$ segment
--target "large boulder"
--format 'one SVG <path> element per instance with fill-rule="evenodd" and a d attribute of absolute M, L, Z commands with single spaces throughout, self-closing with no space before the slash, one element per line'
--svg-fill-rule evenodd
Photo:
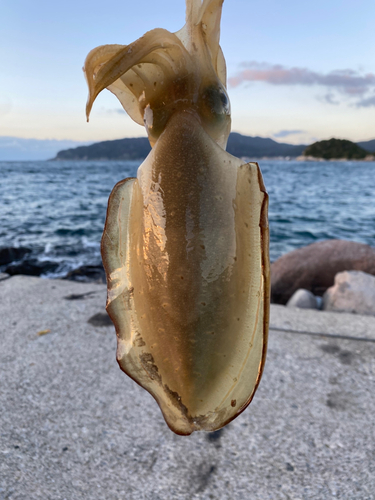
<path fill-rule="evenodd" d="M 344 271 L 335 276 L 334 286 L 330 287 L 325 293 L 323 297 L 323 309 L 328 311 L 345 312 L 367 315 L 375 315 L 375 277 L 366 273 L 358 271 Z"/>
<path fill-rule="evenodd" d="M 315 295 L 322 296 L 326 290 L 334 284 L 335 274 L 347 270 L 356 270 L 375 275 L 375 248 L 359 243 L 342 240 L 327 240 L 318 242 L 293 251 L 281 257 L 271 265 L 271 299 L 273 303 L 286 304 L 295 291 L 301 288 L 307 289 Z"/>

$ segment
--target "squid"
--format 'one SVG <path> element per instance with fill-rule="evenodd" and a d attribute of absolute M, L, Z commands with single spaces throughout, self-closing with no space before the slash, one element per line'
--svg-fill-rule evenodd
<path fill-rule="evenodd" d="M 248 163 L 227 153 L 226 146 L 231 126 L 230 104 L 226 88 L 226 64 L 219 42 L 223 0 L 186 0 L 186 23 L 180 31 L 172 33 L 164 29 L 154 29 L 129 45 L 106 45 L 95 48 L 88 54 L 84 68 L 89 90 L 87 117 L 98 94 L 106 88 L 116 95 L 124 109 L 135 122 L 145 126 L 152 149 L 138 169 L 136 178 L 127 178 L 117 184 L 110 195 L 101 246 L 102 258 L 107 278 L 107 311 L 115 326 L 117 337 L 117 360 L 121 369 L 155 398 L 170 429 L 180 435 L 188 435 L 195 431 L 215 431 L 232 421 L 249 405 L 260 382 L 265 362 L 268 335 L 270 291 L 268 211 L 268 197 L 258 164 Z"/>

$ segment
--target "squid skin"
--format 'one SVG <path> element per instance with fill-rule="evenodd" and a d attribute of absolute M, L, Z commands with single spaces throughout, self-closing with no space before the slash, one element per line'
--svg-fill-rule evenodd
<path fill-rule="evenodd" d="M 175 34 L 162 30 L 154 30 L 129 46 L 105 46 L 93 50 L 84 65 L 89 86 L 88 115 L 95 98 L 102 89 L 108 88 L 117 95 L 132 118 L 146 126 L 152 149 L 138 170 L 136 178 L 125 179 L 117 184 L 110 195 L 106 222 L 102 240 L 102 256 L 108 284 L 107 310 L 116 328 L 117 338 L 117 359 L 121 369 L 150 393 L 158 403 L 169 428 L 179 435 L 188 435 L 197 430 L 213 431 L 222 427 L 238 416 L 250 403 L 259 384 L 265 361 L 268 337 L 270 280 L 269 269 L 268 198 L 257 163 L 245 163 L 224 151 L 230 128 L 230 110 L 226 87 L 225 63 L 219 44 L 219 31 L 222 0 L 187 0 L 187 19 L 185 27 Z"/>

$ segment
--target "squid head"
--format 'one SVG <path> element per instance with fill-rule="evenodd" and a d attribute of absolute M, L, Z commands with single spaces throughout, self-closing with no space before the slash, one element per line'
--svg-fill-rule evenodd
<path fill-rule="evenodd" d="M 226 64 L 219 44 L 221 15 L 223 0 L 186 0 L 186 24 L 179 32 L 171 33 L 163 29 L 154 29 L 130 45 L 105 45 L 92 50 L 85 61 L 85 72 L 89 88 L 87 117 L 97 96 L 105 87 L 117 96 L 125 110 L 134 121 L 145 126 L 152 149 L 138 170 L 136 178 L 128 178 L 117 184 L 111 193 L 102 241 L 102 256 L 108 284 L 107 310 L 116 328 L 117 336 L 117 359 L 122 370 L 152 394 L 158 403 L 169 427 L 178 434 L 187 435 L 196 430 L 214 431 L 222 427 L 241 413 L 251 401 L 261 378 L 266 354 L 269 314 L 268 199 L 258 164 L 245 162 L 225 152 L 231 124 L 229 100 L 226 89 Z"/>

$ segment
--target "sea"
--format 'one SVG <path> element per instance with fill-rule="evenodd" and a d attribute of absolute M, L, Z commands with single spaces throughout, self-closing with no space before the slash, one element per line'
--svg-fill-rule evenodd
<path fill-rule="evenodd" d="M 105 220 L 108 197 L 115 184 L 122 179 L 136 174 L 140 161 L 34 161 L 30 162 L 0 162 L 0 247 L 29 247 L 33 252 L 27 257 L 57 264 L 55 270 L 44 273 L 41 277 L 58 278 L 83 265 L 99 265 L 101 261 L 100 252 L 100 241 Z M 294 249 L 322 240 L 337 238 L 364 243 L 375 246 L 375 162 L 336 161 L 324 162 L 306 162 L 275 160 L 261 160 L 259 162 L 269 196 L 270 250 L 271 261 Z"/>

